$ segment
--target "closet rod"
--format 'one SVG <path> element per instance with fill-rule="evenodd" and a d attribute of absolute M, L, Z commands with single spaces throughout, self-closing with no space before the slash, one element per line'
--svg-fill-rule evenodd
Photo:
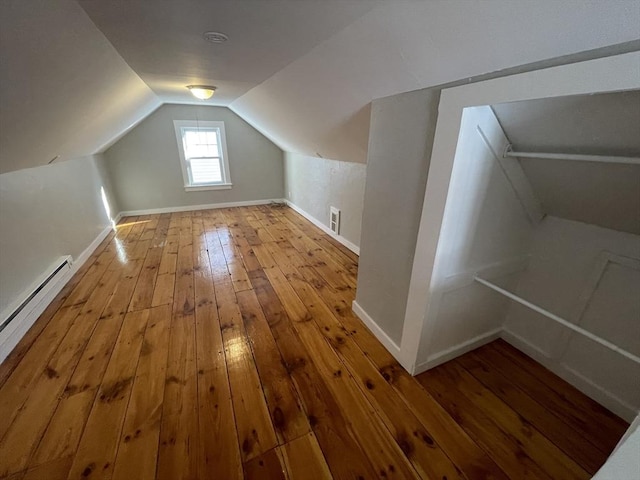
<path fill-rule="evenodd" d="M 614 163 L 640 165 L 640 157 L 611 156 L 597 155 L 568 154 L 554 153 L 519 152 L 508 150 L 504 152 L 504 157 L 532 158 L 547 159 L 556 159 L 563 160 L 584 161 L 593 162 Z"/>
<path fill-rule="evenodd" d="M 631 360 L 636 363 L 640 364 L 640 357 L 637 356 L 598 336 L 550 312 L 502 288 L 486 280 L 476 276 L 474 280 L 537 312 L 548 318 L 553 320 L 605 347 Z"/>

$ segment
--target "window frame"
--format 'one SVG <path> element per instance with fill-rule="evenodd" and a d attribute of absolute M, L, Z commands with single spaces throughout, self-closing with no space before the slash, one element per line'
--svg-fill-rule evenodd
<path fill-rule="evenodd" d="M 225 126 L 223 121 L 209 121 L 205 120 L 201 121 L 191 120 L 173 120 L 181 168 L 183 178 L 185 191 L 199 191 L 212 190 L 231 189 L 232 185 L 229 166 L 229 158 L 227 150 L 226 139 Z M 218 135 L 220 155 L 220 166 L 222 181 L 218 182 L 201 184 L 195 184 L 191 182 L 191 178 L 188 161 L 186 158 L 184 140 L 183 129 L 193 129 L 195 128 L 218 129 Z"/>

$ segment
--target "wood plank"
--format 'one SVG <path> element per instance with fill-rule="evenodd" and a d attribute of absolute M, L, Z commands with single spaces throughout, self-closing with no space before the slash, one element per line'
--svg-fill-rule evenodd
<path fill-rule="evenodd" d="M 104 274 L 112 261 L 116 255 L 116 249 L 106 249 L 91 265 L 83 279 L 71 293 L 65 301 L 65 305 L 74 305 L 86 302 L 98 282 Z"/>
<path fill-rule="evenodd" d="M 241 314 L 237 304 L 235 294 L 229 284 L 216 285 L 216 296 L 226 360 L 237 428 L 243 463 L 277 446 L 277 440 L 254 360 L 250 344 L 247 340 Z"/>
<path fill-rule="evenodd" d="M 607 455 L 603 453 L 591 443 L 585 442 L 583 437 L 543 406 L 514 385 L 505 377 L 483 363 L 481 355 L 472 352 L 458 359 L 458 363 L 462 366 L 495 395 L 499 398 L 556 445 L 568 456 L 573 459 L 593 476 L 606 460 Z"/>
<path fill-rule="evenodd" d="M 368 399 L 383 422 L 393 435 L 394 439 L 419 473 L 425 477 L 445 476 L 449 478 L 462 478 L 460 471 L 442 450 L 432 434 L 428 432 L 393 389 L 384 380 L 380 373 L 345 332 L 343 328 L 326 305 L 309 284 L 291 275 L 289 282 L 312 316 L 320 331 L 331 344 L 358 383 L 361 391 Z"/>
<path fill-rule="evenodd" d="M 37 380 L 32 386 L 32 390 L 18 414 L 0 443 L 0 476 L 17 472 L 26 468 L 31 456 L 36 449 L 50 419 L 54 413 L 60 398 L 86 343 L 86 339 L 93 327 L 93 323 L 79 321 L 75 321 L 49 361 Z"/>
<path fill-rule="evenodd" d="M 274 448 L 256 457 L 244 464 L 244 478 L 247 480 L 286 480 L 285 468 L 278 453 L 276 448 Z"/>
<path fill-rule="evenodd" d="M 143 260 L 139 259 L 134 259 L 127 262 L 120 270 L 122 274 L 118 282 L 114 293 L 109 300 L 101 315 L 101 319 L 108 318 L 115 316 L 123 315 L 127 313 L 134 290 L 143 265 Z"/>
<path fill-rule="evenodd" d="M 329 480 L 333 478 L 331 474 L 314 433 L 309 433 L 284 445 L 281 449 L 284 459 L 286 470 L 291 479 L 313 478 L 315 480 Z"/>
<path fill-rule="evenodd" d="M 163 244 L 163 249 L 160 264 L 158 270 L 158 275 L 167 274 L 176 274 L 177 257 L 179 238 L 179 232 L 176 221 L 172 219 L 170 222 L 166 237 Z"/>
<path fill-rule="evenodd" d="M 170 305 L 149 309 L 149 317 L 144 336 L 132 391 L 126 413 L 113 473 L 113 479 L 128 479 L 133 478 L 142 480 L 155 478 L 161 419 L 169 342 L 169 332 L 171 316 Z"/>
<path fill-rule="evenodd" d="M 173 304 L 173 299 L 175 284 L 175 274 L 163 274 L 157 276 L 152 299 L 152 307 L 154 307 L 169 304 Z"/>
<path fill-rule="evenodd" d="M 349 422 L 354 426 L 354 433 L 364 451 L 368 454 L 370 461 L 380 476 L 384 474 L 391 478 L 418 478 L 416 474 L 398 445 L 384 426 L 377 413 L 362 395 L 351 377 L 344 372 L 345 367 L 314 325 L 312 316 L 293 290 L 282 273 L 277 269 L 265 269 L 265 272 L 306 348 L 314 353 L 314 362 L 323 378 L 327 379 L 327 385 L 339 404 L 341 409 L 348 413 Z"/>
<path fill-rule="evenodd" d="M 271 254 L 265 245 L 255 245 L 252 247 L 255 254 L 262 268 L 272 268 L 276 266 L 276 262 Z"/>
<path fill-rule="evenodd" d="M 38 466 L 27 471 L 21 479 L 24 480 L 64 480 L 66 479 L 72 463 L 72 457 L 64 457 Z"/>
<path fill-rule="evenodd" d="M 501 340 L 486 346 L 482 351 L 483 359 L 491 363 L 491 367 L 497 369 L 511 378 L 517 379 L 520 386 L 524 391 L 538 399 L 548 409 L 552 410 L 588 440 L 601 449 L 607 455 L 612 451 L 628 426 L 626 422 L 619 418 L 563 380 L 505 342 Z"/>
<path fill-rule="evenodd" d="M 485 388 L 456 361 L 453 361 L 441 366 L 444 373 L 457 380 L 460 391 L 474 402 L 477 406 L 485 411 L 492 412 L 492 418 L 495 423 L 515 437 L 526 450 L 530 457 L 539 465 L 547 471 L 552 478 L 591 478 L 589 474 L 570 458 L 565 455 L 559 448 L 545 437 L 533 426 L 515 412 L 507 405 Z"/>
<path fill-rule="evenodd" d="M 446 453 L 469 479 L 475 478 L 500 479 L 504 480 L 509 478 L 492 458 L 471 438 L 457 418 L 451 416 L 435 398 L 428 392 L 393 359 L 391 362 L 379 367 L 382 377 L 397 391 L 420 421 L 433 435 Z M 369 354 L 369 358 L 375 358 Z"/>
<path fill-rule="evenodd" d="M 118 315 L 118 316 L 98 321 L 96 326 L 92 333 L 75 370 L 65 389 L 65 395 L 70 396 L 88 390 L 95 389 L 101 384 L 124 320 L 124 315 Z M 82 315 L 79 320 L 90 324 L 90 318 Z"/>
<path fill-rule="evenodd" d="M 248 338 L 249 338 L 260 378 L 269 380 L 263 382 L 263 389 L 270 412 L 272 421 L 281 444 L 291 441 L 310 432 L 310 427 L 306 416 L 303 410 L 296 390 L 284 365 L 277 346 L 257 298 L 252 290 L 237 293 L 237 298 Z"/>
<path fill-rule="evenodd" d="M 192 245 L 188 244 L 180 247 L 178 255 L 178 264 L 175 285 L 173 307 L 173 311 L 174 315 L 182 315 L 192 317 L 194 310 L 194 296 L 193 273 L 193 250 Z"/>
<path fill-rule="evenodd" d="M 221 478 L 230 479 L 242 479 L 242 467 L 240 451 L 234 420 L 232 402 L 228 384 L 221 379 L 226 379 L 225 365 L 221 365 L 213 370 L 198 372 L 198 415 L 199 425 L 198 478 L 205 478 L 212 472 L 216 472 Z"/>
<path fill-rule="evenodd" d="M 358 442 L 349 423 L 313 362 L 308 352 L 304 347 L 273 287 L 263 271 L 251 272 L 252 284 L 283 357 L 287 369 L 293 379 L 300 394 L 311 426 L 318 440 L 334 478 L 376 478 L 377 474 Z"/>
<path fill-rule="evenodd" d="M 334 238 L 320 230 L 319 228 L 309 222 L 296 212 L 292 210 L 286 210 L 282 212 L 281 216 L 285 218 L 287 222 L 293 223 L 297 227 L 294 231 L 299 232 L 307 236 L 321 247 L 325 251 L 333 257 L 337 262 L 345 267 L 352 274 L 357 274 L 357 263 L 359 259 L 358 255 L 350 250 Z"/>
<path fill-rule="evenodd" d="M 212 229 L 206 233 L 207 244 L 207 248 L 214 282 L 218 283 L 222 283 L 226 281 L 231 281 L 231 279 L 222 247 L 217 230 L 214 225 Z"/>
<path fill-rule="evenodd" d="M 75 453 L 98 389 L 84 391 L 76 395 L 64 398 L 60 402 L 46 430 L 35 454 L 30 463 L 30 467 L 47 463 L 62 458 L 70 458 Z"/>
<path fill-rule="evenodd" d="M 337 289 L 344 288 L 356 288 L 356 278 L 345 269 L 333 258 L 317 244 L 309 239 L 304 235 L 294 235 L 287 240 L 305 257 L 310 265 L 316 268 L 328 284 Z"/>
<path fill-rule="evenodd" d="M 174 312 L 171 323 L 169 351 L 165 387 L 157 471 L 157 478 L 169 480 L 196 479 L 198 472 L 198 423 L 195 342 L 195 319 L 193 315 L 178 314 Z"/>
<path fill-rule="evenodd" d="M 227 263 L 227 266 L 230 273 L 234 291 L 239 292 L 251 289 L 250 281 L 244 266 L 241 261 L 232 261 Z"/>
<path fill-rule="evenodd" d="M 161 262 L 158 271 L 158 275 L 169 274 L 175 274 L 176 270 L 177 262 L 177 253 L 175 253 L 168 251 L 166 245 L 161 258 Z M 175 240 L 176 244 L 177 246 L 177 240 Z"/>
<path fill-rule="evenodd" d="M 62 307 L 52 318 L 35 341 L 32 348 L 25 353 L 22 360 L 16 367 L 9 378 L 0 390 L 0 409 L 3 413 L 0 417 L 0 439 L 4 438 L 11 424 L 17 415 L 32 390 L 34 384 L 40 377 L 50 359 L 75 321 L 81 310 L 81 304 L 68 307 Z"/>
<path fill-rule="evenodd" d="M 131 249 L 128 255 L 128 260 L 140 260 L 144 261 L 149 249 L 152 244 L 152 238 L 147 239 L 141 239 L 131 245 Z"/>
<path fill-rule="evenodd" d="M 115 457 L 137 365 L 149 316 L 149 310 L 128 313 L 124 321 L 96 399 L 90 414 L 69 474 L 69 478 L 111 479 Z"/>
<path fill-rule="evenodd" d="M 223 479 L 242 479 L 242 466 L 237 434 L 235 426 L 230 387 L 226 367 L 224 350 L 218 315 L 212 275 L 207 250 L 200 250 L 193 261 L 196 268 L 195 277 L 196 357 L 198 376 L 198 419 L 199 423 L 198 478 L 205 478 L 213 471 Z"/>
<path fill-rule="evenodd" d="M 243 264 L 246 271 L 248 272 L 262 268 L 262 266 L 258 260 L 251 246 L 247 244 L 242 244 L 238 246 L 242 259 Z"/>
<path fill-rule="evenodd" d="M 162 248 L 149 248 L 142 267 L 141 273 L 138 278 L 129 307 L 129 311 L 141 310 L 150 308 L 152 305 L 154 290 L 158 270 L 161 259 L 162 252 Z"/>
<path fill-rule="evenodd" d="M 296 269 L 322 299 L 342 325 L 342 334 L 355 342 L 369 361 L 373 363 L 383 379 L 394 389 L 444 452 L 468 478 L 487 478 L 506 479 L 505 475 L 489 457 L 448 414 L 395 360 L 391 355 L 352 312 L 346 301 L 352 299 L 353 293 L 349 290 L 337 291 L 328 286 L 312 267 L 307 266 Z M 346 342 L 335 342 L 338 349 Z M 375 374 L 369 372 L 369 378 L 375 378 Z"/>
<path fill-rule="evenodd" d="M 513 437 L 510 431 L 505 431 L 493 422 L 493 414 L 488 414 L 477 406 L 462 392 L 458 388 L 458 383 L 440 368 L 435 368 L 424 373 L 419 376 L 420 383 L 430 392 L 455 420 L 491 457 L 510 478 L 529 478 L 546 479 L 553 478 L 531 458 L 519 440 Z"/>

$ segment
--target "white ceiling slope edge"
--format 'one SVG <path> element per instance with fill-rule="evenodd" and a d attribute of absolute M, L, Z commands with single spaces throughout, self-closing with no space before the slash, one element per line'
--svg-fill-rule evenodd
<path fill-rule="evenodd" d="M 218 0 L 156 0 L 152 2 L 132 0 L 78 0 L 80 4 L 125 60 L 162 100 L 169 103 L 204 103 L 193 98 L 184 87 L 189 84 L 205 84 L 218 86 L 217 93 L 205 104 L 225 106 L 265 80 L 382 2 L 382 0 Z M 218 31 L 227 35 L 230 40 L 222 44 L 214 44 L 204 41 L 202 34 L 206 31 Z"/>
<path fill-rule="evenodd" d="M 453 81 L 524 64 L 634 40 L 640 38 L 640 4 L 636 0 L 604 1 L 558 0 L 486 0 L 482 1 L 455 0 L 422 2 L 390 1 L 366 14 L 232 103 L 230 108 L 285 150 L 346 161 L 366 162 L 369 117 L 365 108 L 372 99 Z"/>
<path fill-rule="evenodd" d="M 102 151 L 130 128 L 159 106 L 161 102 L 120 56 L 76 2 L 69 0 L 1 0 L 0 10 L 0 173 L 44 165 L 59 154 L 59 161 Z"/>

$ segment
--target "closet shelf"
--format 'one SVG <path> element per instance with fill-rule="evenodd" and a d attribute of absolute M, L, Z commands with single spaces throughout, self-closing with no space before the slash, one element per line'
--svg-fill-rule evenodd
<path fill-rule="evenodd" d="M 483 285 L 538 313 L 572 330 L 613 351 L 631 360 L 636 363 L 640 364 L 640 357 L 633 354 L 602 338 L 556 315 L 551 312 L 524 299 L 504 289 L 485 279 L 475 276 L 474 280 Z"/>
<path fill-rule="evenodd" d="M 574 154 L 552 153 L 530 152 L 519 152 L 511 150 L 510 144 L 504 152 L 504 157 L 530 158 L 581 161 L 611 163 L 640 165 L 640 157 L 615 156 L 607 155 L 594 155 Z"/>

